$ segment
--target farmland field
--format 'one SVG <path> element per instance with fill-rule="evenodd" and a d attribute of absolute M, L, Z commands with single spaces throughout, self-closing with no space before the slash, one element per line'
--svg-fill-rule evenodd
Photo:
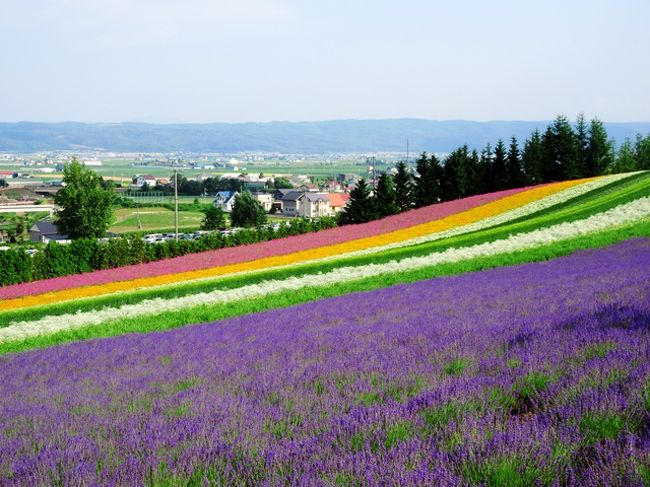
<path fill-rule="evenodd" d="M 138 211 L 134 208 L 117 208 L 114 212 L 112 223 L 108 230 L 109 232 L 122 233 L 149 231 L 171 231 L 174 227 L 174 211 L 167 208 L 161 207 L 141 207 L 139 210 L 141 227 L 138 223 Z M 197 211 L 179 211 L 179 228 L 184 229 L 199 229 L 202 221 L 205 216 L 203 212 Z M 281 216 L 267 215 L 267 222 L 284 222 L 291 218 Z M 184 203 L 192 203 L 195 198 L 188 198 L 184 200 L 180 200 Z M 230 226 L 229 214 L 225 214 L 226 225 Z"/>
<path fill-rule="evenodd" d="M 173 228 L 175 223 L 174 218 L 174 211 L 165 208 L 157 207 L 143 207 L 138 210 L 134 208 L 119 208 L 114 211 L 114 220 L 109 228 L 109 232 L 122 233 L 140 231 L 150 231 Z M 186 211 L 179 211 L 179 226 L 185 228 L 190 227 L 199 228 L 204 215 L 202 212 Z M 141 227 L 138 223 L 138 211 L 140 216 Z"/>
<path fill-rule="evenodd" d="M 647 172 L 584 179 L 511 190 L 433 205 L 374 222 L 138 265 L 0 287 L 0 481 L 1 485 L 383 485 L 502 486 L 551 485 L 650 486 L 650 176 Z"/>
<path fill-rule="evenodd" d="M 324 157 L 302 162 L 290 162 L 270 159 L 262 162 L 242 162 L 238 165 L 239 171 L 245 168 L 249 174 L 274 174 L 290 176 L 295 175 L 310 175 L 320 179 L 325 178 L 334 178 L 338 174 L 344 174 L 349 173 L 365 175 L 368 167 L 361 156 L 354 159 L 344 159 L 327 162 Z M 169 178 L 173 172 L 173 168 L 169 165 L 151 163 L 151 165 L 143 165 L 137 161 L 128 159 L 104 158 L 102 166 L 94 166 L 92 170 L 102 177 L 127 184 L 131 182 L 133 176 L 137 174 L 150 174 L 157 177 Z M 185 177 L 192 178 L 202 174 L 209 174 L 217 177 L 222 174 L 235 172 L 233 168 L 223 167 L 209 170 L 186 167 L 179 170 Z M 62 173 L 42 173 L 37 169 L 9 166 L 0 164 L 0 170 L 18 170 L 22 172 L 29 173 L 35 178 L 50 180 L 62 178 Z M 377 170 L 386 170 L 388 166 L 379 162 L 376 166 Z M 393 154 L 389 161 L 400 159 L 401 155 Z"/>

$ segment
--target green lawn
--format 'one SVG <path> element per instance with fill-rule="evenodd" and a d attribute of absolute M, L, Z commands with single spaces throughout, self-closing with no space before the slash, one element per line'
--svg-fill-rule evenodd
<path fill-rule="evenodd" d="M 134 208 L 120 208 L 115 210 L 112 224 L 109 229 L 109 232 L 120 233 L 132 232 L 144 230 L 149 230 L 154 231 L 160 229 L 169 229 L 174 227 L 174 212 L 166 208 L 152 207 L 144 207 L 139 209 L 141 228 L 138 224 L 137 210 Z M 179 227 L 199 227 L 204 216 L 203 212 L 185 211 L 179 211 Z"/>

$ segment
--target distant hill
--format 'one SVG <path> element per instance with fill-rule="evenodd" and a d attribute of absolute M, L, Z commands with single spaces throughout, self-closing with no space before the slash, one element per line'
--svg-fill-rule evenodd
<path fill-rule="evenodd" d="M 412 153 L 424 150 L 431 152 L 448 152 L 463 144 L 479 149 L 489 142 L 494 143 L 499 138 L 508 139 L 514 135 L 522 142 L 534 128 L 545 129 L 549 121 L 502 121 L 484 122 L 462 121 L 437 121 L 418 119 L 388 119 L 384 120 L 344 120 L 313 122 L 225 123 L 191 124 L 107 123 L 42 123 L 34 122 L 0 123 L 0 151 L 15 152 L 26 152 L 42 150 L 65 150 L 103 149 L 117 151 L 168 152 L 172 151 L 215 152 L 256 151 L 296 153 L 361 152 L 384 151 L 404 151 L 408 137 Z M 609 135 L 619 143 L 626 137 L 634 137 L 637 133 L 650 134 L 650 122 L 605 123 Z"/>

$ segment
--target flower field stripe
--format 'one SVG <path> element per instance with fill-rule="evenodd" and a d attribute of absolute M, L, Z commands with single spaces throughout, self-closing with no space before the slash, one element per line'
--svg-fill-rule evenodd
<path fill-rule="evenodd" d="M 207 269 L 115 282 L 35 295 L 25 296 L 0 302 L 0 310 L 9 310 L 107 294 L 168 284 L 209 277 L 221 276 L 240 272 L 288 265 L 331 256 L 338 256 L 351 252 L 407 240 L 431 233 L 443 231 L 456 226 L 468 224 L 531 202 L 575 185 L 582 184 L 589 179 L 560 182 L 518 193 L 464 212 L 423 224 L 392 232 L 333 245 L 282 255 Z"/>
<path fill-rule="evenodd" d="M 381 251 L 424 243 L 482 230 L 488 228 L 510 222 L 510 221 L 531 215 L 578 197 L 616 182 L 630 178 L 640 173 L 628 173 L 606 176 L 563 190 L 509 211 L 485 218 L 474 223 L 460 226 L 448 230 L 430 234 L 400 242 L 349 253 L 347 256 L 364 255 Z"/>
<path fill-rule="evenodd" d="M 169 312 L 182 308 L 218 304 L 251 299 L 283 291 L 299 290 L 305 287 L 324 287 L 344 281 L 349 282 L 386 274 L 401 273 L 441 264 L 520 251 L 604 230 L 611 227 L 622 225 L 647 218 L 650 214 L 650 198 L 642 198 L 580 221 L 564 223 L 527 233 L 514 235 L 509 238 L 463 248 L 451 248 L 445 251 L 421 257 L 408 258 L 383 264 L 370 264 L 359 267 L 343 267 L 327 273 L 269 281 L 233 289 L 201 293 L 174 299 L 152 299 L 135 304 L 84 313 L 54 316 L 35 321 L 16 323 L 0 329 L 0 343 L 92 325 L 98 325 L 108 321 Z"/>
<path fill-rule="evenodd" d="M 2 356 L 0 360 L 0 483 L 5 487 L 36 485 L 431 485 L 444 487 L 494 484 L 496 468 L 516 485 L 643 485 L 650 448 L 647 437 L 650 391 L 650 335 L 647 328 L 650 315 L 650 239 L 635 239 L 602 249 L 583 252 L 538 264 L 527 264 L 397 286 L 158 333 L 130 335 Z"/>
<path fill-rule="evenodd" d="M 504 238 L 514 234 L 528 232 L 566 221 L 580 220 L 641 197 L 650 195 L 650 175 L 646 174 L 640 180 L 611 184 L 604 188 L 589 193 L 585 197 L 571 200 L 558 206 L 563 211 L 561 219 L 556 216 L 557 208 L 540 216 L 534 216 L 518 223 L 505 225 L 447 239 L 425 243 L 419 245 L 382 251 L 369 254 L 350 257 L 346 255 L 314 260 L 304 263 L 245 272 L 214 278 L 207 278 L 164 286 L 151 287 L 142 290 L 126 291 L 95 298 L 87 298 L 50 305 L 0 312 L 0 328 L 14 321 L 33 321 L 43 317 L 81 312 L 136 303 L 146 299 L 159 298 L 170 299 L 218 289 L 229 289 L 258 283 L 264 280 L 283 279 L 321 272 L 327 272 L 340 267 L 366 265 L 370 263 L 376 264 L 443 251 L 450 247 L 466 247 Z M 595 202 L 601 202 L 607 196 L 607 204 L 591 204 Z M 566 209 L 572 209 L 572 213 L 567 213 Z M 628 191 L 631 186 L 635 191 Z M 616 197 L 610 198 L 613 193 Z"/>
<path fill-rule="evenodd" d="M 0 342 L 0 354 L 13 353 L 92 339 L 112 337 L 133 333 L 144 333 L 159 332 L 193 324 L 211 322 L 275 309 L 279 309 L 352 293 L 364 292 L 441 277 L 470 273 L 501 267 L 547 261 L 583 250 L 599 249 L 629 240 L 642 238 L 650 243 L 650 218 L 639 222 L 540 246 L 520 251 L 425 267 L 397 274 L 385 274 L 351 282 L 344 281 L 324 287 L 306 287 L 296 291 L 278 292 L 245 301 L 235 301 L 223 306 L 202 305 L 197 307 L 179 309 L 163 314 L 145 315 L 138 317 L 108 321 L 99 326 L 95 325 L 68 329 L 50 334 L 37 335 L 20 340 Z"/>
<path fill-rule="evenodd" d="M 241 246 L 229 247 L 152 262 L 90 272 L 86 273 L 0 287 L 0 300 L 79 287 L 134 279 L 216 267 L 241 262 L 250 261 L 265 257 L 288 254 L 303 250 L 367 237 L 409 227 L 455 214 L 511 195 L 530 190 L 530 188 L 519 188 L 475 196 L 425 207 L 362 224 L 333 228 L 317 232 Z"/>

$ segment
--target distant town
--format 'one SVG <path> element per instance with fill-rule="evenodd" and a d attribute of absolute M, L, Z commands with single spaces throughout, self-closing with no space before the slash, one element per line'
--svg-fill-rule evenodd
<path fill-rule="evenodd" d="M 27 154 L 0 153 L 0 243 L 19 242 L 47 243 L 51 241 L 67 242 L 66 236 L 58 233 L 52 219 L 55 209 L 53 198 L 63 184 L 63 169 L 74 157 L 113 186 L 118 195 L 133 202 L 134 208 L 116 208 L 113 224 L 109 229 L 109 236 L 134 232 L 159 232 L 171 229 L 173 222 L 173 211 L 164 204 L 171 204 L 176 180 L 181 204 L 181 226 L 188 231 L 186 239 L 200 229 L 201 207 L 212 205 L 229 214 L 237 195 L 244 191 L 250 191 L 268 214 L 272 222 L 295 217 L 314 218 L 337 215 L 347 204 L 351 190 L 362 177 L 372 186 L 380 172 L 392 172 L 397 161 L 408 159 L 409 155 L 404 153 L 289 154 L 256 152 L 226 153 L 128 153 L 97 151 L 47 151 Z M 151 233 L 142 237 L 153 243 L 167 239 L 164 233 Z M 190 203 L 199 204 L 189 208 Z"/>

